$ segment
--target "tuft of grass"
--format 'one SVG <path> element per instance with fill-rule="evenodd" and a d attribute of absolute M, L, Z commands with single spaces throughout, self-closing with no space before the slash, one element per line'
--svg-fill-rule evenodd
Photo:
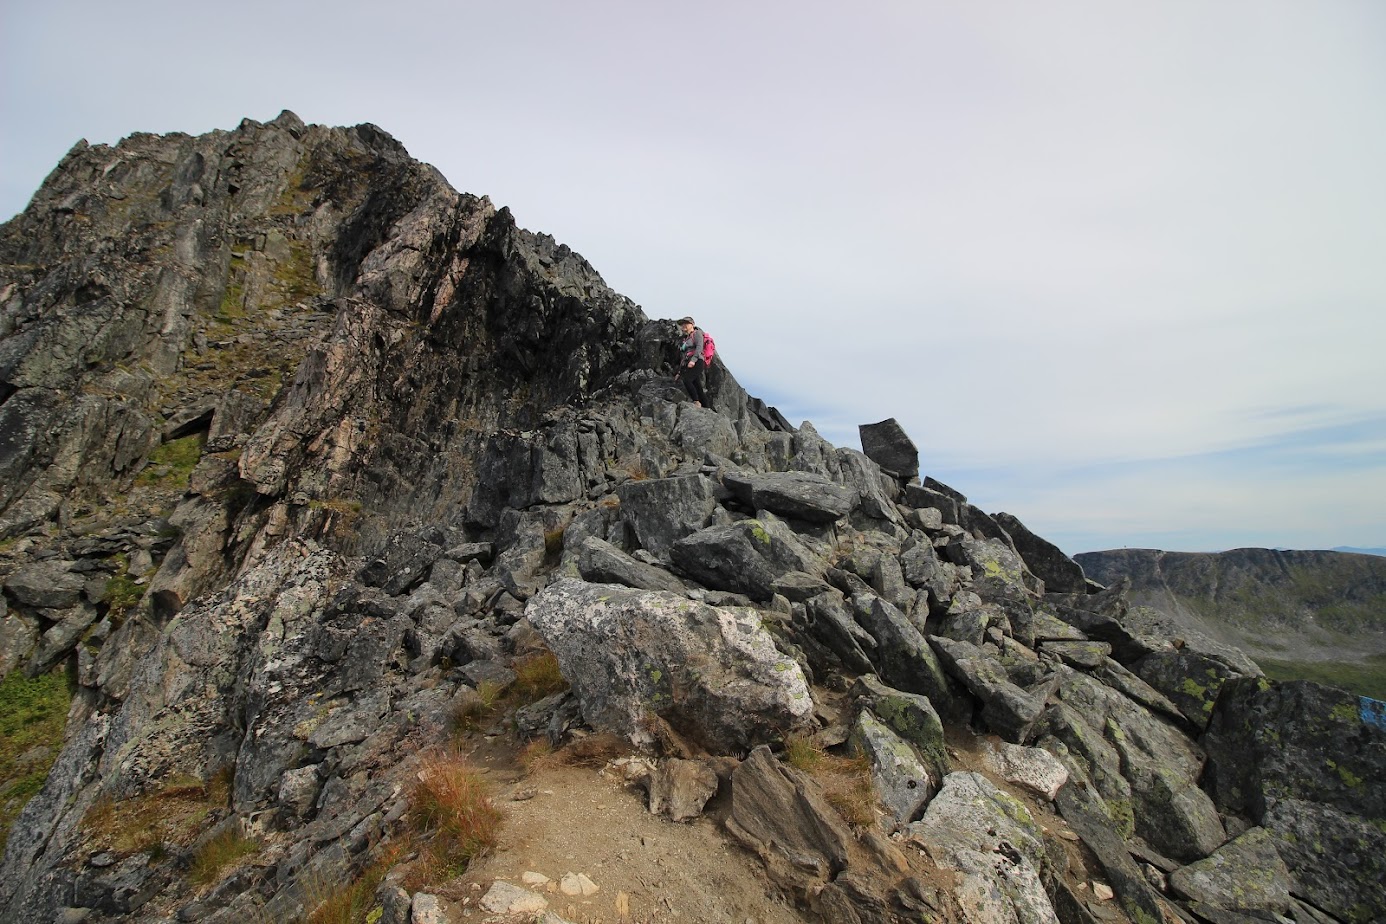
<path fill-rule="evenodd" d="M 375 895 L 381 883 L 403 853 L 414 846 L 408 838 L 385 845 L 383 853 L 367 866 L 349 884 L 314 882 L 308 886 L 305 904 L 315 909 L 303 919 L 303 924 L 365 924 L 372 921 L 371 913 L 375 906 Z"/>
<path fill-rule="evenodd" d="M 87 811 L 82 823 L 93 850 L 108 850 L 122 857 L 144 852 L 160 857 L 171 847 L 188 847 L 205 827 L 213 812 L 228 805 L 230 789 L 230 772 L 225 772 L 206 782 L 194 777 L 176 776 L 158 790 L 121 800 L 104 795 Z"/>
<path fill-rule="evenodd" d="M 554 747 L 546 737 L 539 737 L 532 740 L 522 748 L 518 755 L 518 761 L 526 774 L 531 774 L 538 770 L 550 765 L 556 761 Z"/>
<path fill-rule="evenodd" d="M 454 710 L 453 721 L 455 729 L 460 732 L 479 730 L 491 721 L 501 697 L 501 689 L 495 684 L 489 681 L 483 681 L 473 693 L 464 696 Z"/>
<path fill-rule="evenodd" d="M 473 860 L 494 848 L 498 842 L 503 815 L 490 798 L 489 788 L 482 777 L 460 754 L 439 751 L 422 759 L 416 784 L 410 793 L 408 819 L 423 845 L 421 853 L 422 866 L 432 878 L 440 873 L 449 878 L 462 874 Z"/>
<path fill-rule="evenodd" d="M 0 681 L 0 853 L 3 851 L 11 825 L 29 799 L 40 791 L 61 748 L 67 716 L 73 694 L 72 686 L 65 672 L 59 671 L 28 679 L 16 670 Z"/>
<path fill-rule="evenodd" d="M 564 537 L 565 529 L 562 527 L 544 532 L 544 536 L 545 554 L 551 558 L 555 558 L 561 555 L 564 547 Z"/>
<path fill-rule="evenodd" d="M 258 840 L 247 837 L 238 830 L 232 829 L 224 832 L 211 839 L 195 852 L 188 874 L 190 881 L 201 887 L 213 885 L 222 879 L 226 871 L 243 858 L 257 854 L 263 846 Z"/>
<path fill-rule="evenodd" d="M 161 444 L 150 453 L 147 466 L 137 476 L 135 482 L 138 486 L 186 490 L 193 470 L 199 461 L 205 441 L 205 434 L 200 433 Z"/>
<path fill-rule="evenodd" d="M 789 736 L 785 742 L 785 762 L 797 769 L 812 774 L 821 768 L 827 759 L 827 754 L 812 735 L 802 733 Z"/>
<path fill-rule="evenodd" d="M 542 651 L 515 661 L 514 668 L 517 678 L 514 688 L 514 695 L 523 703 L 535 702 L 548 696 L 568 688 L 568 682 L 563 678 L 557 658 L 552 652 Z"/>
<path fill-rule="evenodd" d="M 877 816 L 876 809 L 878 797 L 871 774 L 870 762 L 865 756 L 845 757 L 828 753 L 810 735 L 794 735 L 785 741 L 785 762 L 808 774 L 822 787 L 826 800 L 852 825 L 862 827 L 875 823 Z"/>
<path fill-rule="evenodd" d="M 632 747 L 628 742 L 616 735 L 609 732 L 602 732 L 575 740 L 561 751 L 559 755 L 563 762 L 571 766 L 602 768 L 612 760 L 632 753 Z"/>

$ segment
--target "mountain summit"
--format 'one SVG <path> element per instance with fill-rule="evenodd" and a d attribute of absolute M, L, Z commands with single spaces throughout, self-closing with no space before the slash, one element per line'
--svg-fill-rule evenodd
<path fill-rule="evenodd" d="M 476 851 L 445 855 L 457 813 L 423 801 L 466 750 L 510 734 L 589 758 L 614 742 L 632 754 L 607 766 L 646 788 L 651 813 L 707 820 L 767 878 L 763 909 L 824 921 L 1370 921 L 1386 903 L 1381 704 L 1318 684 L 1270 682 L 1243 652 L 1132 603 L 1122 582 L 1105 587 L 1012 516 L 982 512 L 957 490 L 921 474 L 917 449 L 892 419 L 862 426 L 864 452 L 837 448 L 744 392 L 718 356 L 708 371 L 709 408 L 694 405 L 673 381 L 676 329 L 608 288 L 582 257 L 480 198 L 460 193 L 376 126 L 314 127 L 289 114 L 197 137 L 134 135 L 113 147 L 77 144 L 0 236 L 0 667 L 16 703 L 64 671 L 74 689 L 62 737 L 6 760 L 12 818 L 0 873 L 0 922 L 322 920 L 334 897 L 359 895 L 362 921 L 510 920 L 548 905 L 542 887 L 453 879 Z M 677 911 L 613 865 L 620 891 L 566 878 L 596 919 L 654 920 Z M 822 767 L 858 774 L 848 799 Z M 761 910 L 728 903 L 716 916 L 743 921 Z M 574 803 L 570 828 L 590 822 Z"/>

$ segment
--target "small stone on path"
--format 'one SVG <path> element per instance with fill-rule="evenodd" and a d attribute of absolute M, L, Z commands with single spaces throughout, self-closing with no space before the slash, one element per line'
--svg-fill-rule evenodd
<path fill-rule="evenodd" d="M 481 899 L 481 908 L 487 912 L 500 914 L 538 913 L 547 909 L 548 903 L 546 899 L 535 893 L 498 879 Z"/>

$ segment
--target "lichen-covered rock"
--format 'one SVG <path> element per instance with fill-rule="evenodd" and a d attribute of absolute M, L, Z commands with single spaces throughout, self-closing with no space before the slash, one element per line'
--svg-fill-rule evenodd
<path fill-rule="evenodd" d="M 1289 870 L 1277 852 L 1273 837 L 1265 829 L 1257 827 L 1250 830 L 1225 845 L 1206 858 L 1176 870 L 1169 876 L 1169 885 L 1176 894 L 1209 907 L 1240 912 L 1269 912 L 1282 915 L 1290 909 L 1293 883 Z"/>
<path fill-rule="evenodd" d="M 1021 801 L 996 788 L 981 773 L 955 772 L 944 778 L 942 789 L 929 805 L 922 820 L 907 827 L 909 838 L 924 847 L 941 867 L 957 870 L 965 879 L 955 894 L 966 920 L 1016 920 L 1041 924 L 1059 924 L 1042 882 L 1048 866 L 1042 830 Z"/>
<path fill-rule="evenodd" d="M 594 727 L 620 733 L 642 747 L 652 744 L 651 720 L 659 718 L 684 737 L 718 754 L 739 753 L 810 724 L 813 706 L 803 674 L 795 662 L 779 653 L 754 611 L 732 608 L 720 609 L 663 593 L 638 591 L 565 579 L 554 583 L 530 601 L 525 614 L 547 642 L 580 701 L 585 720 Z"/>
<path fill-rule="evenodd" d="M 851 748 L 868 759 L 879 800 L 889 812 L 895 826 L 903 825 L 913 820 L 938 788 L 939 780 L 933 778 L 908 743 L 875 717 L 868 709 L 859 714 L 850 739 Z"/>
<path fill-rule="evenodd" d="M 873 674 L 859 677 L 852 689 L 854 695 L 867 701 L 873 714 L 902 738 L 912 745 L 921 759 L 929 769 L 934 780 L 939 781 L 948 773 L 950 765 L 946 747 L 943 724 L 928 697 L 891 688 L 882 683 Z"/>

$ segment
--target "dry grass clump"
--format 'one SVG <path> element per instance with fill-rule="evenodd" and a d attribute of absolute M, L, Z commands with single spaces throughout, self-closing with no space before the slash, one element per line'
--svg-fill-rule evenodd
<path fill-rule="evenodd" d="M 624 739 L 612 733 L 603 732 L 576 739 L 558 753 L 560 758 L 565 765 L 600 769 L 616 758 L 630 755 L 633 751 L 632 746 Z"/>
<path fill-rule="evenodd" d="M 493 682 L 484 681 L 471 693 L 463 696 L 453 712 L 453 720 L 456 730 L 463 732 L 481 729 L 491 721 L 501 698 L 501 688 Z"/>
<path fill-rule="evenodd" d="M 418 781 L 409 795 L 409 820 L 422 845 L 420 863 L 425 867 L 430 881 L 439 873 L 446 877 L 460 875 L 472 860 L 493 848 L 498 842 L 503 815 L 491 800 L 488 787 L 478 772 L 460 755 L 441 751 L 423 758 L 417 777 Z"/>
<path fill-rule="evenodd" d="M 257 854 L 263 846 L 257 839 L 246 837 L 242 832 L 233 829 L 223 832 L 202 845 L 195 853 L 188 874 L 189 880 L 197 886 L 209 886 L 221 880 L 225 872 L 243 858 Z"/>
<path fill-rule="evenodd" d="M 864 756 L 847 757 L 831 754 L 822 748 L 811 735 L 790 736 L 785 743 L 785 762 L 810 775 L 822 788 L 826 799 L 850 824 L 861 827 L 876 823 L 878 798 L 872 778 L 869 760 Z"/>
<path fill-rule="evenodd" d="M 170 847 L 189 847 L 204 828 L 213 811 L 227 805 L 230 789 L 230 773 L 225 771 L 207 782 L 191 777 L 175 777 L 157 791 L 122 800 L 103 795 L 87 812 L 83 824 L 90 838 L 93 849 L 110 851 L 123 857 L 147 851 L 161 857 Z"/>
<path fill-rule="evenodd" d="M 517 660 L 514 665 L 517 678 L 515 685 L 515 696 L 525 703 L 535 702 L 545 697 L 566 689 L 569 685 L 562 675 L 556 655 L 549 651 L 542 651 Z"/>
<path fill-rule="evenodd" d="M 406 851 L 414 846 L 411 838 L 384 845 L 381 854 L 348 884 L 317 882 L 309 883 L 306 904 L 314 909 L 301 924 L 361 924 L 370 920 L 370 915 L 375 905 L 376 892 L 388 873 Z"/>

